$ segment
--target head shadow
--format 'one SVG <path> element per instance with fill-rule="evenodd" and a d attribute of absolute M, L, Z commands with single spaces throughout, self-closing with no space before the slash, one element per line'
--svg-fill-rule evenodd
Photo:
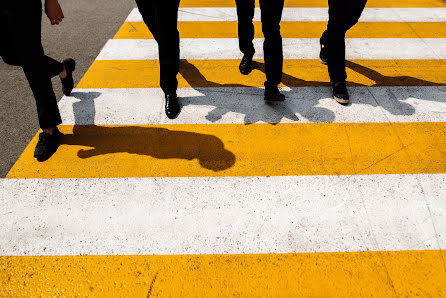
<path fill-rule="evenodd" d="M 201 167 L 215 172 L 222 171 L 230 168 L 237 162 L 234 154 L 225 148 L 223 141 L 214 135 L 149 126 L 120 126 L 94 125 L 96 112 L 94 100 L 100 96 L 100 92 L 73 92 L 71 96 L 80 100 L 73 103 L 74 122 L 73 133 L 64 135 L 62 139 L 62 145 L 78 145 L 90 148 L 78 150 L 78 158 L 86 159 L 102 155 L 122 153 L 150 156 L 157 159 L 171 159 L 198 160 Z"/>
<path fill-rule="evenodd" d="M 102 93 L 98 92 L 81 92 L 77 91 L 71 93 L 71 96 L 80 100 L 73 103 L 73 110 L 75 125 L 79 125 L 91 123 L 94 123 L 95 117 L 96 116 L 95 101 Z"/>

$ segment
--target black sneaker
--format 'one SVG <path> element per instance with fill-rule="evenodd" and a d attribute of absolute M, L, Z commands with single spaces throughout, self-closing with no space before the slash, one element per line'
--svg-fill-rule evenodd
<path fill-rule="evenodd" d="M 252 56 L 250 56 L 244 55 L 240 63 L 239 68 L 241 74 L 246 75 L 250 74 L 253 69 L 253 65 Z"/>
<path fill-rule="evenodd" d="M 264 99 L 265 101 L 276 102 L 280 102 L 285 100 L 285 96 L 281 93 L 280 92 L 277 86 L 273 87 L 269 87 L 265 88 L 265 95 Z"/>
<path fill-rule="evenodd" d="M 345 82 L 340 82 L 333 84 L 332 89 L 333 87 L 333 96 L 336 101 L 341 104 L 345 105 L 349 103 L 349 96 L 347 88 Z"/>
<path fill-rule="evenodd" d="M 174 93 L 170 93 L 172 94 L 165 94 L 165 110 L 166 116 L 170 119 L 174 119 L 179 115 L 180 111 L 180 104 L 179 104 L 177 95 Z"/>
<path fill-rule="evenodd" d="M 328 64 L 328 48 L 322 41 L 322 36 L 320 39 L 320 48 L 321 48 L 319 57 L 322 64 L 326 65 Z"/>
<path fill-rule="evenodd" d="M 46 133 L 44 132 L 40 133 L 38 142 L 35 149 L 34 153 L 34 157 L 40 162 L 42 162 L 48 160 L 57 150 L 60 144 L 60 138 L 63 134 L 57 129 L 56 127 L 52 134 Z"/>
<path fill-rule="evenodd" d="M 62 79 L 61 77 L 61 81 L 64 95 L 69 96 L 71 93 L 74 87 L 74 83 L 72 75 L 72 73 L 75 69 L 76 64 L 74 59 L 67 59 L 62 62 L 67 74 L 66 78 Z"/>

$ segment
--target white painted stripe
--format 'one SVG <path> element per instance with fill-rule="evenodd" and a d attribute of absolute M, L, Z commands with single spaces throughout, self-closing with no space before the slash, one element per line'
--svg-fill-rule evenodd
<path fill-rule="evenodd" d="M 391 250 L 445 249 L 443 238 L 446 226 L 446 175 L 390 175 L 275 177 L 178 178 L 16 180 L 0 179 L 0 204 L 2 208 L 0 216 L 0 255 L 50 255 L 201 254 L 277 253 Z"/>
<path fill-rule="evenodd" d="M 446 22 L 446 8 L 365 8 L 360 20 L 362 22 Z M 179 13 L 178 20 L 184 22 L 215 21 L 237 21 L 237 14 L 235 8 L 180 8 Z M 282 16 L 282 21 L 304 22 L 313 21 L 328 21 L 328 8 L 284 8 Z M 131 22 L 142 22 L 142 16 L 136 8 L 130 14 L 126 21 Z M 260 9 L 256 7 L 254 21 L 260 21 Z"/>
<path fill-rule="evenodd" d="M 267 123 L 318 122 L 446 122 L 446 87 L 349 87 L 352 105 L 345 107 L 338 104 L 332 99 L 331 88 L 319 87 L 291 88 L 282 88 L 287 98 L 286 102 L 275 104 L 266 104 L 263 99 L 263 88 L 180 88 L 178 92 L 183 108 L 178 118 L 174 120 L 167 119 L 164 112 L 164 98 L 160 88 L 140 89 L 78 89 L 73 91 L 72 96 L 63 98 L 59 103 L 60 110 L 64 124 L 71 125 L 75 124 L 84 125 L 94 124 L 103 125 L 162 124 L 251 123 L 265 122 Z"/>
<path fill-rule="evenodd" d="M 446 52 L 441 50 L 446 47 L 446 39 L 437 38 L 435 39 L 424 39 L 374 38 L 368 39 L 366 38 L 346 39 L 346 59 L 446 59 Z M 210 39 L 181 39 L 181 59 L 240 59 L 242 55 L 239 50 L 237 39 L 226 39 L 222 38 Z M 111 39 L 106 44 L 96 60 L 151 60 L 158 59 L 158 47 L 156 41 L 152 39 Z M 283 43 L 284 59 L 317 59 L 320 49 L 318 38 L 284 38 Z M 254 45 L 256 50 L 255 59 L 263 59 L 263 39 L 254 39 Z"/>

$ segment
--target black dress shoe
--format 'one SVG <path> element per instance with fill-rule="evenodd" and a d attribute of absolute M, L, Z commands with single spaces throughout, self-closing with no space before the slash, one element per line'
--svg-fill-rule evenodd
<path fill-rule="evenodd" d="M 276 85 L 276 87 L 269 87 L 265 88 L 265 95 L 264 99 L 267 101 L 276 102 L 280 102 L 285 100 L 285 97 L 279 90 Z"/>
<path fill-rule="evenodd" d="M 62 86 L 63 92 L 64 95 L 69 96 L 71 93 L 74 87 L 74 83 L 72 75 L 72 73 L 75 69 L 76 64 L 74 59 L 67 59 L 62 62 L 62 63 L 66 71 L 67 75 L 65 78 L 61 79 Z"/>
<path fill-rule="evenodd" d="M 60 139 L 63 134 L 57 129 L 56 127 L 52 134 L 46 133 L 44 132 L 40 133 L 38 142 L 35 149 L 34 153 L 34 157 L 40 162 L 42 162 L 48 160 L 57 150 L 60 144 Z"/>
<path fill-rule="evenodd" d="M 166 100 L 165 105 L 165 110 L 166 116 L 170 119 L 175 119 L 179 114 L 180 110 L 180 106 L 179 104 L 177 95 L 174 93 L 170 94 L 166 94 L 165 97 Z"/>
<path fill-rule="evenodd" d="M 322 42 L 322 38 L 321 36 L 320 43 L 320 48 L 321 48 L 319 57 L 321 62 L 322 63 L 326 65 L 328 64 L 328 47 Z"/>
<path fill-rule="evenodd" d="M 239 68 L 241 74 L 246 75 L 250 74 L 253 69 L 253 65 L 252 56 L 250 56 L 244 55 L 240 63 Z"/>
<path fill-rule="evenodd" d="M 346 87 L 346 83 L 344 82 L 339 82 L 334 84 L 333 83 L 332 89 L 333 87 L 333 96 L 334 98 L 337 102 L 342 104 L 345 105 L 349 103 L 349 96 L 348 91 Z"/>

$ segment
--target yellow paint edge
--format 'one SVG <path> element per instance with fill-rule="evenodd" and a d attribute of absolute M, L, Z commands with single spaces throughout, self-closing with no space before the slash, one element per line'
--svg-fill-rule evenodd
<path fill-rule="evenodd" d="M 52 158 L 42 164 L 33 159 L 33 151 L 38 139 L 37 134 L 8 174 L 6 178 L 96 178 L 129 177 L 198 177 L 221 176 L 283 176 L 318 175 L 396 174 L 446 173 L 446 122 L 441 122 L 415 123 L 291 123 L 273 125 L 269 124 L 208 124 L 121 126 L 61 126 L 61 131 L 67 135 L 63 139 L 63 144 Z"/>
<path fill-rule="evenodd" d="M 419 7 L 445 7 L 446 4 L 440 0 L 386 0 L 388 1 L 380 0 L 368 0 L 367 7 L 412 7 L 414 8 Z M 180 5 L 182 7 L 235 7 L 235 0 L 214 0 L 210 1 L 194 0 L 181 0 Z M 321 0 L 285 0 L 285 7 L 327 7 L 327 1 Z M 256 0 L 256 6 L 259 7 L 259 2 L 260 1 Z"/>
<path fill-rule="evenodd" d="M 272 254 L 254 255 L 200 255 L 178 256 L 62 256 L 40 257 L 0 257 L 0 296 L 51 296 L 58 295 L 142 297 L 175 296 L 187 297 L 242 296 L 248 297 L 263 296 L 329 296 L 348 297 L 371 296 L 385 297 L 396 296 L 400 297 L 413 296 L 438 297 L 446 295 L 446 274 L 442 250 L 424 251 L 351 252 L 331 253 Z"/>
<path fill-rule="evenodd" d="M 349 86 L 446 86 L 446 60 L 351 60 L 346 62 Z M 76 88 L 154 88 L 159 87 L 159 62 L 155 60 L 95 60 Z M 179 87 L 263 87 L 265 79 L 263 60 L 258 60 L 255 64 L 255 70 L 248 76 L 241 75 L 238 69 L 239 60 L 182 60 L 178 77 Z M 330 86 L 327 67 L 318 60 L 294 60 L 288 59 L 284 61 L 282 82 L 281 86 L 301 87 Z"/>
<path fill-rule="evenodd" d="M 346 38 L 446 38 L 446 23 L 442 22 L 414 22 L 410 23 L 400 22 L 360 22 L 347 32 Z M 237 22 L 178 22 L 178 29 L 182 38 L 238 38 Z M 327 26 L 327 22 L 281 22 L 281 34 L 283 38 L 319 38 Z M 125 22 L 114 37 L 114 39 L 153 39 L 152 35 L 145 24 L 142 22 Z M 260 22 L 254 22 L 255 30 L 255 38 L 263 38 Z"/>

